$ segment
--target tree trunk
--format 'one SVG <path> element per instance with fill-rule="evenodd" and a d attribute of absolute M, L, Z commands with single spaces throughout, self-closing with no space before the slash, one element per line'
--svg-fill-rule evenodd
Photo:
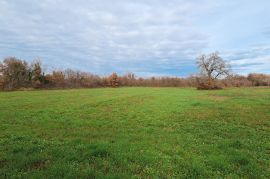
<path fill-rule="evenodd" d="M 208 86 L 211 87 L 212 87 L 212 81 L 213 83 L 211 76 L 212 75 L 208 75 Z"/>

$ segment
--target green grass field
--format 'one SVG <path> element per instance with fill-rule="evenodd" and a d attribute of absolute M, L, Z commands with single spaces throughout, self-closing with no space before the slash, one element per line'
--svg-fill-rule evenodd
<path fill-rule="evenodd" d="M 168 88 L 128 88 L 108 89 L 53 90 L 10 92 L 0 92 L 0 178 L 111 178 L 266 178 L 270 178 L 270 88 L 255 88 L 229 89 L 213 91 L 198 91 L 194 89 Z"/>

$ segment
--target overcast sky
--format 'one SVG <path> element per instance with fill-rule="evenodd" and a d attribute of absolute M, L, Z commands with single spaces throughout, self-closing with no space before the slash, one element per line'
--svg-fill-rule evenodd
<path fill-rule="evenodd" d="M 218 51 L 223 58 L 231 63 L 234 72 L 245 74 L 252 72 L 270 73 L 270 0 L 237 0 L 231 1 L 223 0 L 91 0 L 0 0 L 0 58 L 14 56 L 29 61 L 40 58 L 47 70 L 70 68 L 104 75 L 114 72 L 120 73 L 133 72 L 140 76 L 186 76 L 197 71 L 195 64 L 196 57 L 203 53 Z"/>

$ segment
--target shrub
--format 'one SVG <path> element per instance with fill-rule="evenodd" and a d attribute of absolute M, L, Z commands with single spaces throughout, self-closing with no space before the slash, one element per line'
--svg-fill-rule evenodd
<path fill-rule="evenodd" d="M 215 90 L 222 89 L 222 87 L 218 85 L 215 84 L 211 85 L 207 84 L 209 83 L 200 83 L 197 87 L 198 90 Z"/>

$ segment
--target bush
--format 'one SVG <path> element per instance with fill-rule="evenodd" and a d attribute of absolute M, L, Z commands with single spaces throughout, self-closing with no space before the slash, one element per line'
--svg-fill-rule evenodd
<path fill-rule="evenodd" d="M 214 84 L 215 85 L 210 85 L 206 83 L 200 83 L 197 87 L 198 90 L 215 90 L 222 89 L 222 87 L 218 85 Z"/>

